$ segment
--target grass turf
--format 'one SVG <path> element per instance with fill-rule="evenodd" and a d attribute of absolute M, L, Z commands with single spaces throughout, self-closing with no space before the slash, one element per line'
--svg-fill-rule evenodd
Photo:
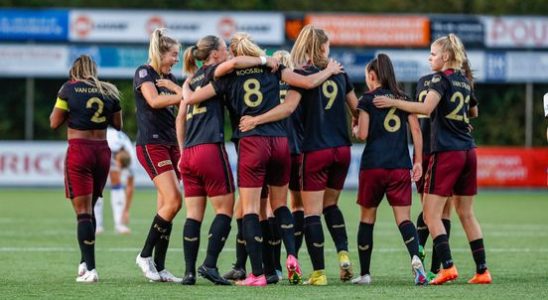
<path fill-rule="evenodd" d="M 328 287 L 290 286 L 286 281 L 264 288 L 226 287 L 212 285 L 209 281 L 199 278 L 196 286 L 147 282 L 133 262 L 144 242 L 155 208 L 155 190 L 137 190 L 131 214 L 131 236 L 120 236 L 113 233 L 108 191 L 106 191 L 105 214 L 105 233 L 97 237 L 96 258 L 100 280 L 99 284 L 78 284 L 74 282 L 79 256 L 75 226 L 75 217 L 69 201 L 63 199 L 63 191 L 59 189 L 3 189 L 0 194 L 0 297 L 6 299 L 39 297 L 44 298 L 96 298 L 100 299 L 125 298 L 139 299 L 164 298 L 224 298 L 229 299 L 256 298 L 307 298 L 311 299 L 340 298 L 436 298 L 443 297 L 477 299 L 482 298 L 548 298 L 547 280 L 548 260 L 548 194 L 544 191 L 481 191 L 476 201 L 476 212 L 484 232 L 488 265 L 494 277 L 494 284 L 487 286 L 466 285 L 466 280 L 472 276 L 475 270 L 469 247 L 456 215 L 453 219 L 451 243 L 454 259 L 461 277 L 455 282 L 441 286 L 417 287 L 413 286 L 409 259 L 388 205 L 384 201 L 379 209 L 375 229 L 371 271 L 373 282 L 371 286 L 356 286 L 338 281 L 337 257 L 329 234 L 325 229 L 326 245 L 326 266 L 329 282 Z M 355 191 L 343 192 L 340 204 L 346 219 L 351 253 L 355 273 L 360 272 L 356 248 L 356 237 L 359 209 L 355 202 Z M 184 208 L 175 220 L 166 267 L 177 275 L 182 275 L 184 268 L 181 235 L 184 219 Z M 235 226 L 234 221 L 231 234 L 219 260 L 220 273 L 227 271 L 234 260 Z M 208 232 L 212 214 L 209 207 L 202 229 L 201 247 L 197 266 L 204 260 Z M 299 260 L 306 277 L 311 271 L 311 264 L 304 243 Z M 415 219 L 420 208 L 416 200 L 411 218 Z M 430 256 L 426 257 L 426 268 L 430 267 Z M 430 240 L 426 248 L 430 254 L 431 244 Z"/>

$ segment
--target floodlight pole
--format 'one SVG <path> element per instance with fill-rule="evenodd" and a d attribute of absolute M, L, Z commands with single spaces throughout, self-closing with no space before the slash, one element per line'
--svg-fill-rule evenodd
<path fill-rule="evenodd" d="M 34 101 L 35 91 L 34 78 L 30 77 L 27 77 L 26 79 L 25 110 L 25 140 L 32 140 L 34 133 Z"/>
<path fill-rule="evenodd" d="M 525 147 L 532 147 L 533 127 L 533 83 L 531 82 L 526 83 L 525 100 Z"/>

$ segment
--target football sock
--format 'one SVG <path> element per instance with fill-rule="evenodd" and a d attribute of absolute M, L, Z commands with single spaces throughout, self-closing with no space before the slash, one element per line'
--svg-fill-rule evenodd
<path fill-rule="evenodd" d="M 92 215 L 88 214 L 77 214 L 77 237 L 82 256 L 87 265 L 87 269 L 91 270 L 95 269 L 95 258 L 94 254 L 95 236 L 95 232 L 93 228 Z"/>
<path fill-rule="evenodd" d="M 157 271 L 161 271 L 165 269 L 165 264 L 166 256 L 169 244 L 170 235 L 172 230 L 172 223 L 168 223 L 165 227 L 165 231 L 160 235 L 155 246 L 154 251 L 154 260 L 156 267 Z"/>
<path fill-rule="evenodd" d="M 337 205 L 331 205 L 331 206 L 324 208 L 323 212 L 328 229 L 333 240 L 335 244 L 337 252 L 344 251 L 348 251 L 348 240 L 345 225 L 344 219 L 341 211 Z"/>
<path fill-rule="evenodd" d="M 446 234 L 442 234 L 437 236 L 437 237 L 433 239 L 435 249 L 440 258 L 443 268 L 445 269 L 449 268 L 453 266 L 453 264 L 448 238 Z"/>
<path fill-rule="evenodd" d="M 200 236 L 201 222 L 193 219 L 187 218 L 184 225 L 183 232 L 183 243 L 186 273 L 190 273 L 195 274 L 195 266 L 198 254 L 199 247 L 200 241 Z"/>
<path fill-rule="evenodd" d="M 441 263 L 440 258 L 434 246 L 433 248 L 432 255 L 431 268 L 431 272 L 436 273 L 438 273 L 440 268 Z M 451 220 L 447 219 L 442 219 L 442 222 L 446 231 L 447 236 L 448 240 L 450 238 L 451 224 Z"/>
<path fill-rule="evenodd" d="M 144 246 L 141 252 L 141 257 L 150 257 L 157 242 L 161 235 L 165 233 L 170 223 L 158 215 L 156 215 L 153 220 Z"/>
<path fill-rule="evenodd" d="M 293 219 L 292 215 L 290 211 L 287 206 L 282 206 L 275 210 L 274 213 L 283 240 L 287 255 L 291 255 L 296 256 L 295 245 L 295 237 Z"/>
<path fill-rule="evenodd" d="M 485 251 L 483 241 L 483 239 L 478 239 L 470 242 L 470 246 L 476 266 L 476 273 L 481 274 L 482 274 L 487 270 L 486 259 Z"/>
<path fill-rule="evenodd" d="M 263 238 L 259 221 L 259 218 L 257 214 L 245 214 L 243 220 L 243 236 L 245 241 L 246 247 L 247 252 L 251 262 L 252 272 L 255 276 L 259 276 L 264 274 L 262 264 L 263 263 L 262 256 L 262 246 Z"/>
<path fill-rule="evenodd" d="M 305 236 L 305 240 L 307 247 L 313 266 L 313 270 L 321 270 L 325 269 L 324 260 L 324 236 L 320 216 L 309 216 L 304 219 L 305 222 L 304 227 Z"/>
<path fill-rule="evenodd" d="M 260 221 L 260 224 L 263 237 L 262 246 L 262 261 L 264 269 L 265 274 L 269 275 L 274 273 L 274 255 L 273 238 L 270 226 L 268 220 Z"/>
<path fill-rule="evenodd" d="M 294 212 L 293 213 L 294 224 L 295 250 L 298 258 L 298 253 L 302 245 L 303 240 L 304 236 L 304 211 L 296 211 Z"/>
<path fill-rule="evenodd" d="M 416 221 L 417 227 L 416 226 L 417 231 L 418 239 L 419 244 L 424 247 L 427 241 L 429 235 L 429 231 L 428 227 L 425 223 L 423 217 L 423 212 L 421 212 L 418 216 Z"/>
<path fill-rule="evenodd" d="M 360 275 L 362 276 L 370 273 L 370 265 L 371 257 L 373 246 L 373 234 L 374 224 L 365 223 L 360 221 L 358 232 L 358 251 L 361 271 Z"/>
<path fill-rule="evenodd" d="M 417 232 L 413 223 L 409 219 L 401 222 L 398 226 L 399 229 L 404 242 L 407 248 L 409 254 L 411 258 L 416 255 L 419 256 L 419 246 Z"/>
<path fill-rule="evenodd" d="M 281 256 L 281 252 L 282 240 L 281 233 L 279 228 L 278 223 L 274 217 L 272 217 L 268 219 L 270 230 L 272 234 L 272 242 L 274 257 L 274 268 L 277 270 L 281 270 L 281 266 L 280 262 Z"/>
<path fill-rule="evenodd" d="M 246 265 L 247 255 L 247 253 L 245 245 L 245 241 L 243 237 L 243 218 L 241 218 L 236 220 L 237 224 L 236 245 L 236 261 L 234 265 L 235 268 L 240 268 L 245 269 Z"/>
<path fill-rule="evenodd" d="M 121 183 L 117 185 L 113 185 L 111 189 L 111 202 L 114 224 L 115 228 L 122 225 L 122 218 L 123 210 L 125 205 L 126 197 L 124 187 Z"/>
<path fill-rule="evenodd" d="M 227 238 L 230 232 L 231 217 L 223 214 L 217 214 L 214 219 L 211 225 L 209 232 L 209 238 L 206 257 L 204 263 L 205 267 L 215 268 L 217 264 L 218 257 L 225 244 Z"/>

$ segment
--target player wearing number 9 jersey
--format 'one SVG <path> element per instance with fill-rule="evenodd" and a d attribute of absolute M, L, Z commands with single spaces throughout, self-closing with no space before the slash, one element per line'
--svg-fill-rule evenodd
<path fill-rule="evenodd" d="M 305 217 L 305 239 L 314 270 L 308 282 L 313 285 L 327 285 L 323 251 L 324 239 L 320 216 L 323 212 L 331 235 L 335 242 L 339 257 L 340 273 L 341 280 L 348 280 L 352 278 L 351 265 L 348 254 L 348 242 L 343 215 L 337 205 L 350 162 L 350 141 L 346 111 L 347 103 L 355 114 L 357 99 L 347 74 L 342 73 L 331 76 L 315 89 L 304 90 L 293 85 L 288 92 L 284 102 L 269 112 L 259 116 L 242 119 L 240 128 L 246 129 L 287 117 L 301 104 L 304 127 L 302 181 L 302 194 Z M 313 76 L 325 68 L 329 60 L 329 41 L 325 31 L 308 24 L 301 31 L 291 52 L 292 60 L 300 74 Z"/>
<path fill-rule="evenodd" d="M 70 80 L 63 85 L 59 91 L 56 103 L 50 116 L 50 126 L 55 129 L 68 120 L 67 138 L 69 143 L 65 160 L 65 185 L 66 197 L 71 199 L 77 218 L 77 236 L 82 258 L 78 270 L 77 282 L 98 282 L 98 275 L 95 266 L 94 246 L 95 242 L 95 219 L 93 215 L 93 208 L 97 200 L 101 196 L 109 173 L 111 152 L 106 141 L 106 129 L 109 124 L 118 130 L 122 128 L 122 118 L 118 91 L 114 85 L 98 80 L 96 64 L 88 55 L 82 55 L 75 60 L 69 72 Z"/>
<path fill-rule="evenodd" d="M 290 283 L 298 283 L 301 279 L 300 268 L 296 259 L 293 222 L 291 214 L 286 204 L 290 162 L 286 125 L 286 121 L 277 121 L 246 132 L 237 131 L 235 135 L 239 138 L 238 155 L 238 184 L 244 213 L 243 224 L 243 232 L 247 250 L 253 270 L 240 285 L 265 285 L 266 281 L 262 264 L 262 246 L 263 238 L 259 221 L 260 194 L 264 181 L 269 185 L 271 206 L 279 226 L 288 256 L 286 263 Z M 341 68 L 334 62 L 328 68 L 314 77 L 307 77 L 296 74 L 282 65 L 273 72 L 270 67 L 262 66 L 236 70 L 194 93 L 187 103 L 193 104 L 216 95 L 226 95 L 227 106 L 240 115 L 256 115 L 264 113 L 279 104 L 279 80 L 307 88 L 315 87 Z M 249 56 L 262 57 L 263 51 L 244 33 L 237 33 L 231 38 L 230 51 L 233 56 Z M 264 64 L 267 59 L 261 58 Z"/>
<path fill-rule="evenodd" d="M 424 218 L 434 241 L 434 246 L 441 259 L 443 268 L 430 283 L 437 285 L 458 278 L 458 272 L 453 263 L 447 235 L 441 217 L 446 202 L 452 194 L 455 207 L 468 238 L 476 266 L 476 275 L 467 282 L 474 284 L 492 282 L 491 275 L 487 269 L 483 239 L 481 229 L 473 211 L 473 197 L 477 192 L 477 161 L 474 141 L 469 131 L 469 119 L 468 115 L 472 88 L 462 69 L 467 56 L 459 38 L 453 34 L 436 39 L 431 46 L 431 53 L 429 59 L 434 74 L 424 103 L 384 99 L 373 100 L 377 107 L 395 107 L 409 112 L 423 114 L 431 116 L 431 156 L 425 180 Z"/>

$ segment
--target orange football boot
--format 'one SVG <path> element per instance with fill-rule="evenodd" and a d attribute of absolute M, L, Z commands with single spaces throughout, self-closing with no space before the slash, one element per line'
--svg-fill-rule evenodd
<path fill-rule="evenodd" d="M 492 277 L 489 271 L 490 270 L 484 270 L 486 271 L 482 274 L 480 274 L 476 273 L 468 282 L 470 284 L 488 284 L 492 283 Z"/>
<path fill-rule="evenodd" d="M 432 285 L 441 285 L 449 281 L 455 280 L 458 276 L 458 272 L 455 265 L 453 265 L 453 266 L 447 269 L 441 269 L 438 273 L 435 278 L 430 281 L 431 286 Z"/>

